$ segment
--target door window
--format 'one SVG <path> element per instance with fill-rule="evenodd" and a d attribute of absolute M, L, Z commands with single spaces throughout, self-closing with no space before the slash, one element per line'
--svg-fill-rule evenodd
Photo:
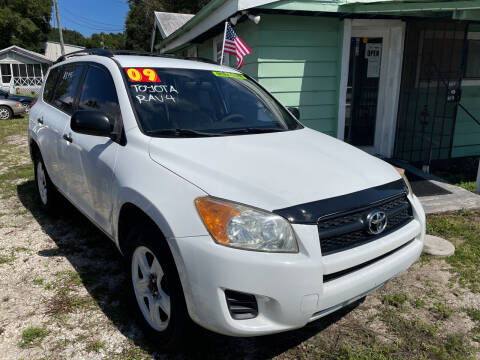
<path fill-rule="evenodd" d="M 54 89 L 59 73 L 59 67 L 58 67 L 51 69 L 48 76 L 44 87 L 43 96 L 43 100 L 48 103 L 51 103 L 51 99 Z"/>
<path fill-rule="evenodd" d="M 69 114 L 73 114 L 73 109 L 76 93 L 77 95 L 77 90 L 80 83 L 82 74 L 84 69 L 84 65 L 77 65 L 73 64 L 71 65 L 67 65 L 63 67 L 63 72 L 61 72 L 59 80 L 56 87 L 55 92 L 53 99 L 53 105 L 63 111 Z"/>
<path fill-rule="evenodd" d="M 345 141 L 356 146 L 374 146 L 379 86 L 382 48 L 382 38 L 368 38 L 352 37 L 351 44 L 349 70 L 347 89 L 345 129 Z"/>
<path fill-rule="evenodd" d="M 82 89 L 78 108 L 82 110 L 96 110 L 104 112 L 112 121 L 117 120 L 120 116 L 120 108 L 115 87 L 111 75 L 106 71 L 95 66 L 89 66 Z"/>

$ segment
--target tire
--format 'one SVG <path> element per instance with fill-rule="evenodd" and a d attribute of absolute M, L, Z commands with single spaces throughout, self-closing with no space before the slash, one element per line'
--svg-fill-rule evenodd
<path fill-rule="evenodd" d="M 162 351 L 170 351 L 175 350 L 189 338 L 189 334 L 193 328 L 193 323 L 189 317 L 184 295 L 178 272 L 168 245 L 159 230 L 152 224 L 143 224 L 132 228 L 127 237 L 127 274 L 130 280 L 130 300 L 134 305 L 135 315 L 144 330 L 147 337 Z"/>
<path fill-rule="evenodd" d="M 1 105 L 3 106 L 0 106 L 0 121 L 3 120 L 10 120 L 13 116 L 13 112 L 9 107 L 5 106 Z"/>
<path fill-rule="evenodd" d="M 46 169 L 41 155 L 37 153 L 34 156 L 34 166 L 35 180 L 37 191 L 40 201 L 40 203 L 43 209 L 53 214 L 58 208 L 59 202 L 59 195 L 58 191 L 50 179 Z"/>
<path fill-rule="evenodd" d="M 25 110 L 25 114 L 26 112 L 28 115 L 30 108 L 30 103 L 26 102 L 22 102 L 22 105 Z"/>

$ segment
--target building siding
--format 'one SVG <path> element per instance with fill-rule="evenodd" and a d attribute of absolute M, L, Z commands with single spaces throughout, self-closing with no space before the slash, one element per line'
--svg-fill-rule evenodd
<path fill-rule="evenodd" d="M 262 19 L 258 26 L 255 54 L 258 58 L 258 81 L 273 94 L 283 105 L 298 107 L 300 111 L 301 122 L 305 125 L 333 136 L 337 134 L 338 91 L 339 79 L 339 63 L 341 59 L 341 51 L 339 39 L 341 35 L 341 22 L 338 18 L 262 14 Z"/>

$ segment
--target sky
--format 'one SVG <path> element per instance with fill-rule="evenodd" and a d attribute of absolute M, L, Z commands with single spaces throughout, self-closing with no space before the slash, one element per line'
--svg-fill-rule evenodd
<path fill-rule="evenodd" d="M 112 32 L 123 32 L 124 28 L 125 20 L 128 9 L 127 0 L 58 0 L 60 13 L 60 22 L 63 29 L 75 30 L 87 37 L 94 33 L 98 33 L 103 32 L 107 33 Z M 52 15 L 51 25 L 57 27 L 55 12 Z"/>

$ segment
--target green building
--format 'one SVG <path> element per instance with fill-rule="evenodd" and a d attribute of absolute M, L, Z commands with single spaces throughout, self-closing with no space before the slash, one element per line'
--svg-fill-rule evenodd
<path fill-rule="evenodd" d="M 480 1 L 390 1 L 246 0 L 213 0 L 196 15 L 157 13 L 152 41 L 152 51 L 220 60 L 225 20 L 231 21 L 236 32 L 253 51 L 247 56 L 242 70 L 256 79 L 285 105 L 299 108 L 301 122 L 305 125 L 338 138 L 378 156 L 399 159 L 425 166 L 434 160 L 480 155 Z M 235 57 L 225 59 L 226 64 L 235 67 Z"/>

